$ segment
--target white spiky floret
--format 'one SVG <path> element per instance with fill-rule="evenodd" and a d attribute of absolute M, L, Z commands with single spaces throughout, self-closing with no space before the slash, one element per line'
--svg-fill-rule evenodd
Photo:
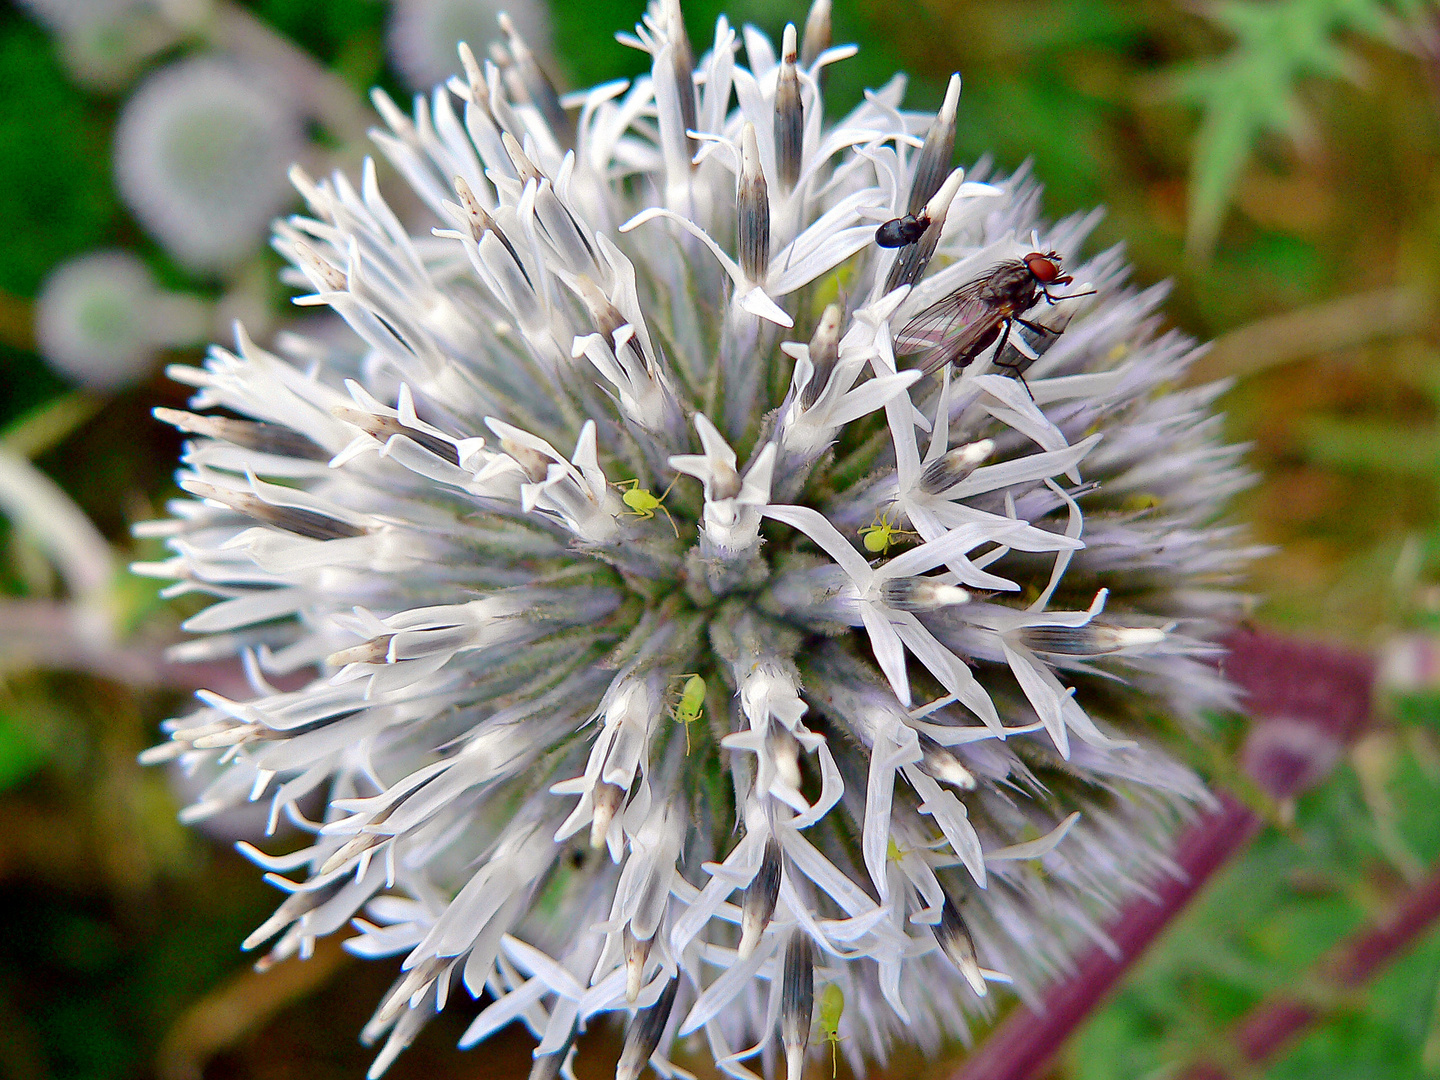
<path fill-rule="evenodd" d="M 191 817 L 254 798 L 313 832 L 313 844 L 283 857 L 246 849 L 290 895 L 246 947 L 272 940 L 269 963 L 353 922 L 355 953 L 404 956 L 401 977 L 363 1034 L 385 1039 L 376 1074 L 458 990 L 491 997 L 465 1035 L 466 1046 L 517 1020 L 537 1037 L 534 1077 L 566 1074 L 578 1035 L 607 1013 L 629 1018 L 618 1076 L 681 1075 L 670 1048 L 694 1035 L 728 1075 L 797 1074 L 818 1048 L 807 1013 L 833 981 L 845 994 L 837 1044 L 858 1070 L 904 1039 L 931 1053 L 966 1029 L 996 982 L 1031 996 L 1123 897 L 1165 870 L 1167 838 L 1206 793 L 1148 725 L 1163 710 L 1190 724 L 1232 700 L 1207 644 L 1240 607 L 1235 581 L 1251 551 L 1220 513 L 1247 476 L 1208 411 L 1217 389 L 1175 390 L 1196 348 L 1152 329 L 1163 291 L 1129 288 L 1118 252 L 1080 255 L 1094 215 L 1045 224 L 1031 179 L 950 168 L 959 78 L 935 117 L 904 111 L 900 76 L 837 121 L 824 116 L 820 73 L 853 50 L 830 47 L 827 4 L 775 48 L 760 32 L 718 20 L 711 50 L 695 58 L 675 0 L 662 0 L 626 40 L 650 55 L 650 73 L 560 99 L 514 26 L 493 60 L 460 47 L 460 74 L 406 114 L 380 94 L 378 146 L 444 227 L 416 234 L 390 209 L 372 163 L 359 181 L 293 175 L 309 209 L 276 232 L 290 282 L 349 322 L 364 354 L 303 345 L 291 360 L 248 341 L 174 374 L 197 389 L 191 411 L 160 414 L 192 435 L 171 520 L 141 529 L 168 542 L 171 557 L 139 568 L 217 601 L 188 620 L 183 657 L 243 656 L 256 691 L 245 701 L 207 693 L 146 759 L 224 766 Z M 895 338 L 916 312 L 1028 251 L 1054 252 L 1076 285 L 1039 302 L 1005 354 L 929 375 L 896 363 Z M 923 211 L 921 238 L 895 251 L 875 245 L 877 224 Z M 296 807 L 322 789 L 329 803 L 317 824 Z"/>

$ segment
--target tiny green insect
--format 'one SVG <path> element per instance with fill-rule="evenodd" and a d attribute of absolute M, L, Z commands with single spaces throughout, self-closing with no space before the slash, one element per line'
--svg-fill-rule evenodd
<path fill-rule="evenodd" d="M 657 508 L 665 513 L 678 540 L 678 527 L 667 509 L 662 505 L 678 478 L 678 474 L 658 498 L 647 488 L 640 487 L 638 478 L 618 482 L 614 485 L 622 491 L 621 499 L 627 508 L 627 516 L 633 516 L 643 520 L 654 519 Z"/>
<path fill-rule="evenodd" d="M 832 1080 L 838 1070 L 838 1061 L 839 1025 L 845 1006 L 844 992 L 837 983 L 829 983 L 822 992 L 819 1013 L 819 1025 L 822 1038 L 832 1046 Z"/>
<path fill-rule="evenodd" d="M 877 554 L 883 554 L 894 544 L 897 537 L 904 536 L 915 536 L 915 533 L 894 527 L 889 520 L 889 511 L 878 513 L 872 525 L 858 531 L 864 546 L 867 551 Z"/>
<path fill-rule="evenodd" d="M 690 725 L 703 717 L 703 705 L 707 690 L 707 686 L 703 677 L 694 673 L 686 673 L 675 677 L 686 679 L 680 698 L 672 712 L 676 721 L 685 725 L 687 757 L 691 751 L 690 734 Z"/>

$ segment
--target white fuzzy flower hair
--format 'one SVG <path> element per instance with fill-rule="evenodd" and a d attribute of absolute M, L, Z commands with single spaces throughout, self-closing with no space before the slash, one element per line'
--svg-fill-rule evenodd
<path fill-rule="evenodd" d="M 992 982 L 1030 996 L 1119 901 L 1165 869 L 1167 838 L 1205 789 L 1151 741 L 1157 717 L 1188 721 L 1231 700 L 1204 643 L 1235 609 L 1234 579 L 1248 552 L 1216 515 L 1246 477 L 1209 408 L 1218 388 L 1176 389 L 1196 349 L 1179 334 L 1155 335 L 1163 289 L 1133 290 L 1119 252 L 1080 256 L 1094 215 L 1045 224 L 1032 181 L 950 170 L 959 78 L 936 116 L 903 112 L 899 75 L 838 120 L 823 114 L 824 69 L 854 51 L 830 46 L 826 0 L 780 46 L 719 19 L 712 47 L 696 62 L 675 0 L 661 0 L 627 41 L 650 55 L 650 74 L 559 98 L 514 29 L 483 64 L 462 45 L 463 72 L 406 115 L 380 94 L 378 145 L 440 224 L 399 221 L 368 163 L 360 184 L 294 175 L 311 213 L 280 225 L 276 242 L 314 303 L 340 313 L 364 344 L 349 355 L 311 346 L 283 359 L 245 340 L 174 376 L 197 387 L 193 412 L 160 411 L 191 434 L 172 520 L 146 527 L 167 539 L 174 557 L 143 569 L 217 601 L 189 620 L 185 657 L 243 656 L 257 692 L 243 702 L 208 693 L 148 758 L 227 766 L 188 817 L 260 798 L 314 834 L 311 845 L 279 857 L 246 848 L 289 896 L 245 944 L 284 959 L 351 923 L 353 953 L 403 957 L 399 978 L 364 1032 L 385 1041 L 376 1076 L 442 1006 L 462 995 L 482 1001 L 464 1046 L 518 1020 L 536 1036 L 534 1076 L 567 1075 L 577 1036 L 612 1012 L 628 1024 L 619 1077 L 686 1075 L 671 1055 L 708 1052 L 729 1075 L 798 1075 L 831 1035 L 857 1071 L 902 1039 L 933 1053 L 985 1007 Z M 1034 252 L 1075 281 L 1041 288 L 1004 338 L 928 375 L 894 347 L 916 313 Z M 907 215 L 910 244 L 880 248 L 876 226 Z M 318 791 L 326 806 L 315 823 L 296 808 Z"/>

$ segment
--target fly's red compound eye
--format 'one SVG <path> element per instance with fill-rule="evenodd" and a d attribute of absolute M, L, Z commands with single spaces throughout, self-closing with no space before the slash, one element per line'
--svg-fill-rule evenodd
<path fill-rule="evenodd" d="M 1033 252 L 1024 257 L 1023 261 L 1032 276 L 1042 284 L 1049 284 L 1054 282 L 1060 277 L 1060 268 L 1058 264 L 1058 257 L 1054 253 L 1046 254 Z"/>

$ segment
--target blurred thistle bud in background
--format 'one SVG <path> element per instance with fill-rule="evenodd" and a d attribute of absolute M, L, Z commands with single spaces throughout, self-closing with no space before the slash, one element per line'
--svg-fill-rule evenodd
<path fill-rule="evenodd" d="M 253 859 L 286 879 L 287 900 L 245 943 L 283 960 L 355 920 L 354 953 L 403 956 L 402 973 L 366 1028 L 378 1075 L 447 1002 L 490 995 L 462 1041 L 468 1047 L 518 1019 L 537 1037 L 535 1076 L 556 1076 L 584 1030 L 610 1013 L 627 1023 L 620 1078 L 702 1042 L 725 1073 L 797 1076 L 825 1034 L 858 1069 L 906 1041 L 932 1054 L 988 1009 L 992 983 L 1034 995 L 1115 906 L 1164 870 L 1173 831 L 1210 796 L 1157 741 L 1157 714 L 1186 727 L 1234 700 L 1209 643 L 1238 616 L 1237 578 L 1254 552 L 1220 515 L 1249 476 L 1218 437 L 1214 386 L 1176 389 L 1197 351 L 1185 336 L 1154 331 L 1164 288 L 1134 289 L 1119 251 L 1081 255 L 1096 214 L 1046 222 L 1031 177 L 951 169 L 959 78 L 936 116 L 905 111 L 899 76 L 840 119 L 825 116 L 820 74 L 855 50 L 830 45 L 827 4 L 775 43 L 748 27 L 742 39 L 723 16 L 697 59 L 675 0 L 663 0 L 625 40 L 649 56 L 649 74 L 579 94 L 567 111 L 516 23 L 490 57 L 461 48 L 462 73 L 406 114 L 381 94 L 379 147 L 445 228 L 401 224 L 368 163 L 361 178 L 293 176 L 309 211 L 282 224 L 275 244 L 312 291 L 297 302 L 335 310 L 366 344 L 363 363 L 314 345 L 288 357 L 240 340 L 173 376 L 195 388 L 194 410 L 161 414 L 190 435 L 172 517 L 140 530 L 170 543 L 172 558 L 136 568 L 217 601 L 188 620 L 190 658 L 246 657 L 255 695 L 244 701 L 209 693 L 145 759 L 233 767 L 201 795 L 195 817 L 262 800 L 275 824 L 314 791 L 329 799 L 307 848 Z M 995 324 L 959 365 L 897 366 L 895 341 L 964 330 L 911 328 L 995 279 L 997 266 L 1041 284 L 972 310 Z M 207 167 L 269 128 L 264 103 L 241 133 L 187 118 L 182 146 Z M 919 213 L 917 237 L 895 250 L 875 243 L 878 225 Z"/>
<path fill-rule="evenodd" d="M 386 42 L 390 63 L 411 89 L 427 90 L 446 79 L 455 69 L 455 44 L 460 41 L 486 42 L 495 35 L 497 15 L 506 13 L 529 48 L 548 56 L 551 36 L 549 11 L 545 4 L 534 0 L 394 0 L 388 20 Z"/>
<path fill-rule="evenodd" d="M 285 207 L 293 197 L 284 180 L 285 169 L 304 152 L 307 142 L 297 106 L 273 95 L 264 80 L 217 57 L 198 56 L 176 62 L 150 75 L 124 106 L 115 133 L 115 171 L 120 192 L 140 223 L 175 259 L 197 274 L 227 270 L 257 251 L 273 215 Z"/>
<path fill-rule="evenodd" d="M 96 391 L 115 390 L 146 378 L 160 350 L 201 343 L 213 330 L 209 305 L 195 297 L 161 291 L 143 262 L 126 251 L 94 252 L 61 265 L 50 274 L 36 302 L 36 334 L 40 351 L 50 365 L 78 385 Z"/>
<path fill-rule="evenodd" d="M 174 45 L 203 20 L 211 5 L 205 0 L 20 0 L 21 5 L 56 35 L 61 58 L 76 81 L 96 91 L 112 91 L 124 88 L 153 57 Z"/>

